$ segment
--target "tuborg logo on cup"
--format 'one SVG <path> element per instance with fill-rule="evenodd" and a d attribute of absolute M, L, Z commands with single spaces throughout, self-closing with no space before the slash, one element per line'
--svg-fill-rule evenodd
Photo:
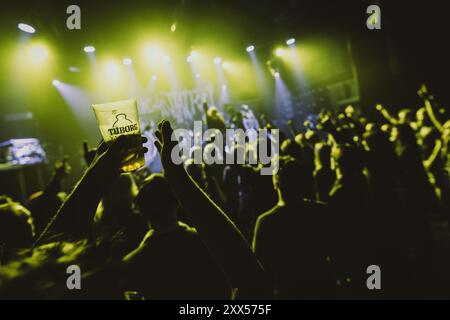
<path fill-rule="evenodd" d="M 132 121 L 128 119 L 126 114 L 124 113 L 120 113 L 116 115 L 115 116 L 116 120 L 112 126 L 113 127 L 108 129 L 110 136 L 113 136 L 132 132 L 138 130 L 138 125 Z M 115 113 L 113 110 L 113 114 Z"/>

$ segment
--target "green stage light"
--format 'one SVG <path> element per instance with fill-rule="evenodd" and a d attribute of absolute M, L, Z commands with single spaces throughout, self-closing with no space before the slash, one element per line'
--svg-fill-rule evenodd
<path fill-rule="evenodd" d="M 92 53 L 96 51 L 96 50 L 94 46 L 92 46 L 88 45 L 90 46 L 85 46 L 83 50 L 84 50 L 84 52 L 88 53 Z"/>

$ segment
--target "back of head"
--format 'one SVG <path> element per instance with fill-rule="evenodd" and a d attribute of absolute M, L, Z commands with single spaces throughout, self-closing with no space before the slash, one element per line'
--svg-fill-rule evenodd
<path fill-rule="evenodd" d="M 106 221 L 126 216 L 133 212 L 137 193 L 138 193 L 138 189 L 133 177 L 131 174 L 121 174 L 117 180 L 109 189 L 102 198 L 102 203 L 101 220 Z"/>
<path fill-rule="evenodd" d="M 414 130 L 407 124 L 401 124 L 397 126 L 398 133 L 398 137 L 401 143 L 405 146 L 412 146 L 417 144 Z"/>
<path fill-rule="evenodd" d="M 9 198 L 3 196 L 0 205 L 0 243 L 4 243 L 8 246 L 18 248 L 31 246 L 34 235 L 34 227 L 30 212 L 17 202 L 14 202 Z"/>
<path fill-rule="evenodd" d="M 138 192 L 138 188 L 132 175 L 130 174 L 121 174 L 118 178 L 116 182 L 111 187 L 107 195 L 108 201 L 133 201 L 136 196 Z"/>
<path fill-rule="evenodd" d="M 349 144 L 344 144 L 333 148 L 332 153 L 333 159 L 335 160 L 340 172 L 344 175 L 362 174 L 363 165 L 362 151 L 353 146 Z"/>
<path fill-rule="evenodd" d="M 289 156 L 292 157 L 297 160 L 300 161 L 302 157 L 302 150 L 299 144 L 294 141 L 290 139 L 286 139 L 286 140 L 282 142 L 280 149 L 281 154 L 285 156 Z"/>
<path fill-rule="evenodd" d="M 176 214 L 177 202 L 170 187 L 165 178 L 162 174 L 155 174 L 150 175 L 145 181 L 141 188 L 137 197 L 137 201 L 142 215 L 149 221 L 152 226 L 162 227 L 170 225 L 176 222 L 177 218 Z"/>
<path fill-rule="evenodd" d="M 279 160 L 279 168 L 274 180 L 275 187 L 278 188 L 283 198 L 287 202 L 291 202 L 305 198 L 313 187 L 313 180 L 312 176 L 306 168 L 298 161 L 291 157 L 281 157 Z"/>

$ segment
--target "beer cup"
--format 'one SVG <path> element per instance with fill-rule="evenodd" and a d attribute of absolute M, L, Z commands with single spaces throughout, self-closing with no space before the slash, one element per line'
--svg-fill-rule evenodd
<path fill-rule="evenodd" d="M 100 130 L 102 136 L 105 142 L 109 144 L 121 135 L 128 135 L 132 137 L 132 147 L 129 155 L 123 160 L 121 168 L 123 172 L 131 172 L 137 170 L 145 165 L 144 155 L 142 149 L 141 135 L 139 123 L 139 118 L 136 100 L 125 100 L 108 103 L 96 104 L 92 104 Z"/>

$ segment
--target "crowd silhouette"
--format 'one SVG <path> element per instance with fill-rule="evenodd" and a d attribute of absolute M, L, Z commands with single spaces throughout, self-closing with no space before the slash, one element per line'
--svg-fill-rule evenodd
<path fill-rule="evenodd" d="M 171 160 L 171 151 L 180 146 L 171 139 L 173 130 L 170 121 L 162 120 L 154 131 L 164 173 L 152 173 L 140 182 L 131 174 L 120 174 L 121 162 L 134 146 L 129 136 L 121 136 L 108 146 L 102 141 L 96 149 L 83 144 L 87 169 L 69 194 L 62 192 L 61 183 L 70 172 L 69 160 L 65 158 L 55 164 L 54 174 L 45 189 L 30 196 L 28 202 L 20 204 L 6 195 L 0 197 L 0 298 L 75 299 L 240 299 L 365 298 L 397 298 L 450 297 L 450 275 L 445 271 L 450 265 L 449 229 L 450 207 L 450 159 L 449 154 L 450 120 L 446 111 L 423 85 L 418 92 L 424 104 L 416 109 L 402 109 L 395 117 L 383 106 L 377 104 L 378 117 L 367 118 L 363 111 L 349 106 L 339 113 L 323 109 L 317 116 L 318 122 L 298 129 L 291 120 L 285 123 L 290 130 L 279 135 L 278 171 L 272 176 L 260 174 L 262 164 L 197 164 L 188 157 L 179 165 Z M 223 132 L 228 128 L 243 128 L 242 118 L 235 114 L 231 116 L 205 104 L 203 125 Z M 75 264 L 82 270 L 82 290 L 68 290 L 66 267 Z M 382 274 L 381 290 L 369 290 L 367 286 L 367 267 L 378 265 Z M 263 140 L 231 148 L 226 152 L 247 154 Z M 259 121 L 264 128 L 273 129 L 278 127 L 263 114 Z"/>

